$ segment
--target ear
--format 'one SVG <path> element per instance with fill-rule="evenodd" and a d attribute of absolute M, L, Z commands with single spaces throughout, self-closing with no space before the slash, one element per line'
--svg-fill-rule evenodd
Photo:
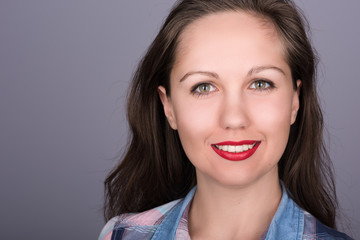
<path fill-rule="evenodd" d="M 170 126 L 171 126 L 172 129 L 177 130 L 177 127 L 175 115 L 173 109 L 173 108 L 170 97 L 166 95 L 166 90 L 163 86 L 159 86 L 158 89 L 159 96 L 163 105 L 165 116 L 166 116 Z"/>
<path fill-rule="evenodd" d="M 298 80 L 296 81 L 297 87 L 296 91 L 294 91 L 293 99 L 292 104 L 291 121 L 291 126 L 296 120 L 297 114 L 300 106 L 299 97 L 300 96 L 301 80 Z"/>

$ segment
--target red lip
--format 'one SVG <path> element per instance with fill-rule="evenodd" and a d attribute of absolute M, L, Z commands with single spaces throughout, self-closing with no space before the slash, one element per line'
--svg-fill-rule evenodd
<path fill-rule="evenodd" d="M 213 150 L 221 157 L 228 160 L 233 161 L 240 161 L 245 160 L 252 156 L 260 145 L 262 141 L 246 140 L 244 141 L 235 142 L 231 141 L 227 141 L 218 143 L 212 145 Z M 237 153 L 232 153 L 218 149 L 215 145 L 234 145 L 232 146 L 241 145 L 252 145 L 255 144 L 253 148 L 243 152 Z"/>

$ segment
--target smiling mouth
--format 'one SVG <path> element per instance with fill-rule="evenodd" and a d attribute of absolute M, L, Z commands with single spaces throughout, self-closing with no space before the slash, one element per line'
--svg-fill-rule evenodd
<path fill-rule="evenodd" d="M 221 157 L 227 160 L 234 161 L 241 161 L 247 159 L 253 155 L 256 151 L 261 143 L 261 141 L 246 140 L 248 141 L 234 142 L 229 142 L 231 141 L 214 144 L 211 145 L 214 151 Z"/>
<path fill-rule="evenodd" d="M 233 153 L 239 153 L 247 151 L 253 149 L 257 143 L 254 143 L 254 144 L 234 145 L 213 145 L 218 149 L 226 152 Z"/>

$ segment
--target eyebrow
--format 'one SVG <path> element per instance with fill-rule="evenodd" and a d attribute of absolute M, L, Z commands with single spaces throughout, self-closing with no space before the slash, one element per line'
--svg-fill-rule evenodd
<path fill-rule="evenodd" d="M 247 74 L 247 76 L 250 76 L 257 73 L 267 70 L 273 70 L 277 71 L 286 76 L 286 75 L 285 71 L 278 67 L 274 66 L 260 66 L 256 67 L 253 67 Z M 193 75 L 197 75 L 198 74 L 208 76 L 217 79 L 219 79 L 219 75 L 213 72 L 203 71 L 192 71 L 187 73 L 180 79 L 179 83 L 180 82 L 182 82 L 185 80 L 189 77 Z"/>
<path fill-rule="evenodd" d="M 279 72 L 286 76 L 286 75 L 285 71 L 278 67 L 274 66 L 258 66 L 253 68 L 248 72 L 247 76 L 250 76 L 257 73 L 267 70 L 274 70 Z"/>
<path fill-rule="evenodd" d="M 218 79 L 219 78 L 218 74 L 214 73 L 215 72 L 201 71 L 191 71 L 193 72 L 189 72 L 184 75 L 180 80 L 180 82 L 184 81 L 187 78 L 192 75 L 194 75 L 198 74 L 207 76 Z"/>

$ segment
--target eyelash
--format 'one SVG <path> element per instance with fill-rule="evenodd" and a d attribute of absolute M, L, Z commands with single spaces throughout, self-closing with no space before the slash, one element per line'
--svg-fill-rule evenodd
<path fill-rule="evenodd" d="M 268 80 L 260 79 L 253 81 L 251 85 L 250 84 L 250 89 L 261 91 L 268 91 L 274 88 L 275 88 L 275 86 L 273 82 Z M 267 87 L 260 89 L 255 88 L 257 87 L 252 87 L 252 86 L 257 83 L 262 83 L 268 86 L 265 86 Z"/>
<path fill-rule="evenodd" d="M 209 94 L 215 90 L 217 89 L 213 86 L 213 84 L 205 82 L 201 83 L 200 83 L 194 86 L 191 90 L 191 94 L 195 95 L 201 97 L 199 96 L 204 96 Z M 201 92 L 199 88 L 202 86 L 209 86 L 211 89 L 207 92 Z"/>
<path fill-rule="evenodd" d="M 196 85 L 191 89 L 191 94 L 198 96 L 204 96 L 209 94 L 214 91 L 213 89 L 216 89 L 211 83 L 204 82 Z M 263 92 L 264 91 L 268 91 L 274 88 L 275 88 L 275 86 L 273 82 L 268 80 L 263 79 L 260 79 L 253 81 L 250 86 L 250 90 L 251 89 Z M 210 88 L 214 88 L 206 92 L 202 92 L 198 89 L 202 86 L 203 86 L 206 85 L 210 87 Z M 267 87 L 260 89 L 255 88 L 257 87 L 252 87 L 252 86 L 257 83 L 262 83 L 268 86 L 265 86 Z"/>

